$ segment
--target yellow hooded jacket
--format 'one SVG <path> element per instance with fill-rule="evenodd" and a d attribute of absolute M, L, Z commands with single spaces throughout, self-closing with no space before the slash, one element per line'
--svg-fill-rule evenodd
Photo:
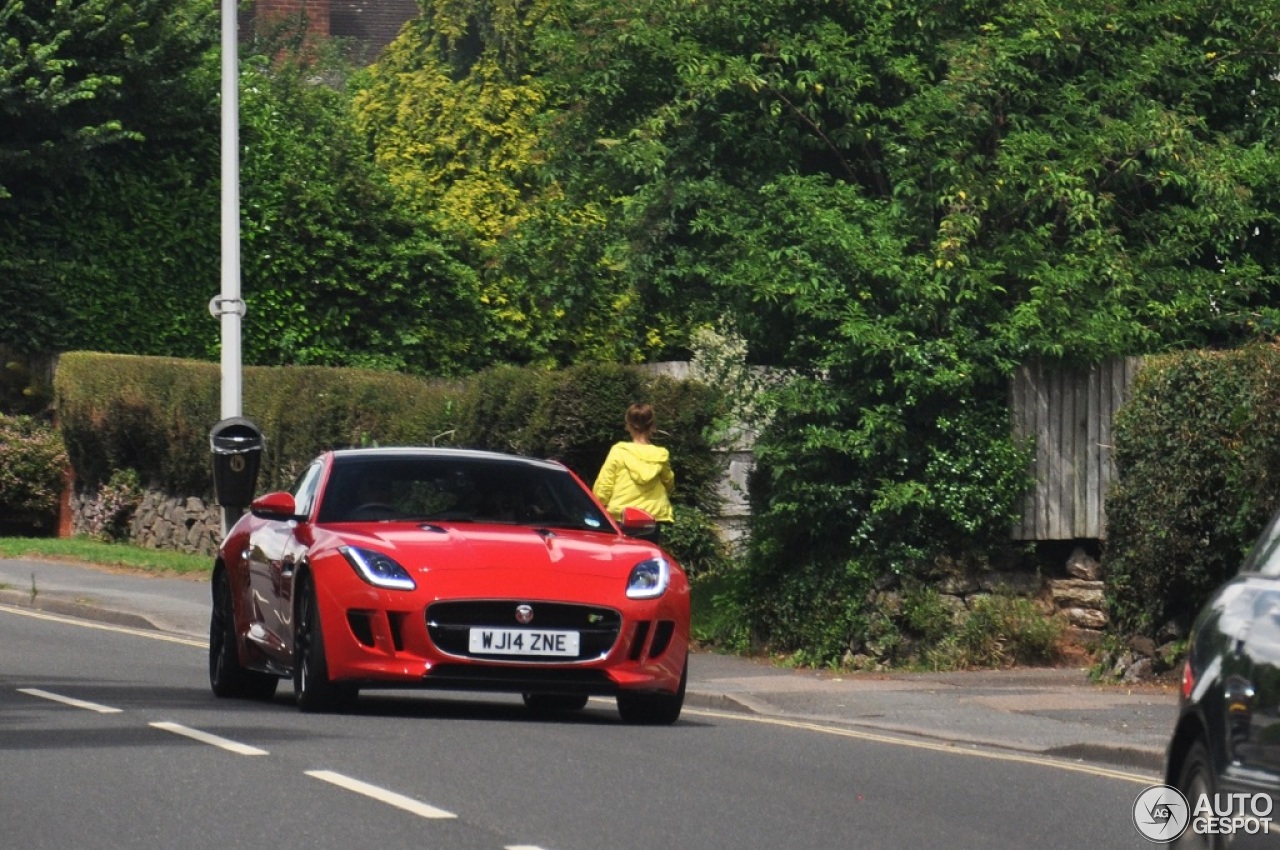
<path fill-rule="evenodd" d="M 612 446 L 593 487 L 593 491 L 614 517 L 621 518 L 624 507 L 631 506 L 645 510 L 660 522 L 673 522 L 673 515 L 669 495 L 674 489 L 675 478 L 669 463 L 668 449 L 653 445 L 624 441 Z"/>

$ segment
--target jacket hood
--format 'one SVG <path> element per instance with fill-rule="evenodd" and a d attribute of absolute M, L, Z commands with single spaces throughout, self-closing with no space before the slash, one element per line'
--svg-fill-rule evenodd
<path fill-rule="evenodd" d="M 628 442 L 617 444 L 621 451 L 620 457 L 629 475 L 638 485 L 645 486 L 655 481 L 669 459 L 668 449 L 654 445 Z"/>

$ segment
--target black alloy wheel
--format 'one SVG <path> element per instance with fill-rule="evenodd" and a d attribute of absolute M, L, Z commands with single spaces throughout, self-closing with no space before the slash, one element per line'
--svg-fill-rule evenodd
<path fill-rule="evenodd" d="M 349 707 L 358 694 L 358 689 L 352 686 L 330 682 L 319 609 L 314 584 L 309 575 L 299 581 L 298 594 L 299 606 L 295 619 L 293 682 L 297 705 L 303 712 L 316 713 L 337 711 Z"/>
<path fill-rule="evenodd" d="M 1201 796 L 1212 801 L 1216 792 L 1216 778 L 1208 752 L 1202 740 L 1197 740 L 1186 753 L 1178 779 L 1178 788 L 1187 799 L 1189 810 L 1187 814 L 1189 819 Z M 1225 836 L 1214 834 L 1198 834 L 1189 825 L 1177 840 L 1169 846 L 1183 850 L 1226 850 Z"/>
<path fill-rule="evenodd" d="M 239 659 L 232 601 L 228 577 L 225 569 L 217 569 L 213 583 L 213 604 L 210 622 L 209 651 L 209 676 L 212 693 L 221 698 L 245 698 L 268 701 L 275 694 L 279 681 L 278 676 L 248 669 L 242 666 Z"/>

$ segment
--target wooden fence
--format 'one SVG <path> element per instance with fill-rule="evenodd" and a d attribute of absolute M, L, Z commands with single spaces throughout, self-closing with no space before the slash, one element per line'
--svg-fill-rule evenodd
<path fill-rule="evenodd" d="M 1034 486 L 1025 498 L 1022 520 L 1011 531 L 1016 540 L 1104 539 L 1106 535 L 1105 498 L 1116 472 L 1111 453 L 1113 415 L 1127 399 L 1135 376 L 1142 365 L 1139 357 L 1109 360 L 1086 370 L 1047 369 L 1035 363 L 1022 366 L 1011 381 L 1010 406 L 1015 439 L 1034 441 L 1035 453 L 1033 463 Z"/>

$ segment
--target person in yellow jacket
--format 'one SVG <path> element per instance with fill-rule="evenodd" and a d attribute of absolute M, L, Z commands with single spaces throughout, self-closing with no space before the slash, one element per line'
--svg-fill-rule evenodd
<path fill-rule="evenodd" d="M 637 507 L 651 514 L 658 522 L 658 529 L 674 520 L 669 495 L 674 490 L 675 478 L 670 463 L 668 450 L 652 444 L 650 439 L 656 427 L 656 419 L 652 406 L 647 404 L 632 404 L 625 413 L 625 426 L 632 440 L 618 442 L 612 446 L 593 486 L 593 491 L 613 517 L 620 519 L 625 506 Z M 656 531 L 650 539 L 659 543 L 660 533 Z"/>

